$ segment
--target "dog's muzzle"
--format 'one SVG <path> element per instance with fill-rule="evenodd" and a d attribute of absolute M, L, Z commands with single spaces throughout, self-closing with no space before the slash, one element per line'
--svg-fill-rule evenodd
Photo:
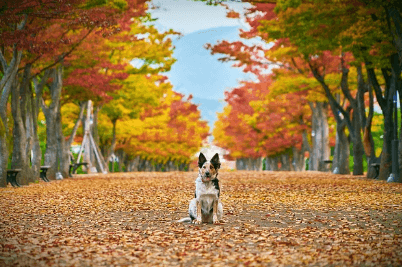
<path fill-rule="evenodd" d="M 202 180 L 205 181 L 211 181 L 212 179 L 212 177 L 211 173 L 207 172 L 206 172 Z"/>

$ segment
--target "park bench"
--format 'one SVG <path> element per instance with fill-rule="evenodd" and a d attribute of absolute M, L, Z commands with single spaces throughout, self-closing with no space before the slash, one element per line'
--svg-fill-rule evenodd
<path fill-rule="evenodd" d="M 374 178 L 374 179 L 378 179 L 380 171 L 380 163 L 373 163 L 369 165 L 371 166 L 375 169 L 376 173 L 375 177 Z"/>
<path fill-rule="evenodd" d="M 334 162 L 331 160 L 323 160 L 322 162 L 325 164 L 331 164 Z"/>
<path fill-rule="evenodd" d="M 86 166 L 89 164 L 85 162 L 80 162 L 78 163 L 74 163 L 70 164 L 69 172 L 69 176 L 72 177 L 73 177 L 72 174 L 75 174 L 76 170 L 81 166 L 84 165 L 82 166 Z"/>
<path fill-rule="evenodd" d="M 40 169 L 40 177 L 43 181 L 48 182 L 50 182 L 50 180 L 48 179 L 46 174 L 48 169 L 51 167 L 49 166 L 41 166 Z"/>
<path fill-rule="evenodd" d="M 14 187 L 20 187 L 20 186 L 17 181 L 16 178 L 16 177 L 21 170 L 22 169 L 11 169 L 7 170 L 7 183 L 9 183 Z"/>

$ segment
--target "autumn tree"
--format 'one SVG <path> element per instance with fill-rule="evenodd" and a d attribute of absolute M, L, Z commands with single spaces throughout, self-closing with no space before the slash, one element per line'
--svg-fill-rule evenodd
<path fill-rule="evenodd" d="M 40 162 L 40 153 L 35 135 L 35 127 L 30 125 L 27 129 L 23 122 L 27 121 L 23 116 L 27 116 L 33 120 L 29 123 L 33 125 L 37 123 L 35 119 L 41 99 L 31 100 L 42 95 L 43 88 L 49 88 L 50 96 L 57 97 L 61 88 L 60 77 L 62 70 L 56 66 L 78 46 L 90 34 L 96 32 L 106 36 L 119 29 L 113 27 L 116 23 L 118 16 L 129 6 L 135 5 L 136 12 L 142 12 L 140 7 L 142 3 L 127 2 L 121 6 L 123 2 L 95 3 L 91 1 L 66 1 L 58 3 L 51 1 L 6 1 L 2 3 L 1 14 L 1 51 L 2 73 L 1 88 L 2 92 L 1 107 L 2 114 L 1 118 L 4 129 L 8 129 L 6 118 L 6 107 L 10 92 L 14 91 L 11 102 L 15 110 L 12 116 L 17 116 L 14 120 L 13 134 L 15 143 L 11 164 L 12 168 L 22 168 L 22 184 L 37 178 Z M 8 159 L 8 148 L 6 142 L 8 132 L 4 130 L 1 136 L 1 168 L 2 186 L 4 186 Z M 26 147 L 33 148 L 34 163 L 31 169 L 27 159 Z M 31 81 L 34 77 L 38 80 L 35 94 L 31 93 Z M 20 69 L 24 69 L 25 77 L 20 80 L 17 74 Z M 66 37 L 71 30 L 77 32 L 76 38 Z M 26 146 L 24 131 L 28 133 L 31 138 Z M 58 107 L 58 101 L 53 104 L 54 109 Z M 25 100 L 17 104 L 19 97 Z M 53 163 L 52 170 L 56 170 L 57 166 Z M 56 159 L 56 154 L 49 158 Z M 32 115 L 26 110 L 33 111 Z"/>
<path fill-rule="evenodd" d="M 243 67 L 244 71 L 249 72 L 258 73 L 269 68 L 276 67 L 280 67 L 301 74 L 301 68 L 306 66 L 299 66 L 300 62 L 296 54 L 284 57 L 289 51 L 291 53 L 295 51 L 290 47 L 282 49 L 287 42 L 283 39 L 274 42 L 274 47 L 269 50 L 269 47 L 262 45 L 255 45 L 251 46 L 239 41 L 231 43 L 223 41 L 215 45 L 207 45 L 213 54 L 217 53 L 225 55 L 219 60 L 226 61 L 235 61 L 234 66 Z M 322 162 L 330 157 L 329 142 L 329 135 L 327 120 L 327 105 L 325 99 L 319 101 L 310 103 L 313 113 L 312 121 L 313 123 L 313 149 L 310 154 L 311 160 L 310 168 L 314 170 L 326 170 L 327 166 Z M 275 4 L 257 4 L 249 9 L 248 13 L 247 21 L 252 28 L 247 31 L 241 31 L 240 36 L 247 39 L 257 37 L 263 38 L 267 43 L 271 43 L 267 34 L 263 33 L 257 30 L 262 26 L 261 22 L 267 20 L 273 20 L 277 17 L 274 11 Z M 275 56 L 268 57 L 269 51 L 276 50 L 281 49 Z M 302 147 L 308 148 L 307 145 Z"/>
<path fill-rule="evenodd" d="M 201 146 L 203 140 L 208 136 L 209 128 L 206 122 L 201 120 L 200 113 L 196 105 L 191 103 L 191 96 L 185 99 L 183 95 L 175 92 L 171 90 L 171 85 L 167 83 L 166 91 L 161 98 L 159 105 L 152 107 L 145 108 L 138 119 L 128 122 L 136 125 L 135 130 L 131 132 L 127 130 L 117 135 L 118 139 L 124 140 L 124 142 L 119 142 L 116 147 L 118 151 L 123 150 L 126 156 L 125 161 L 127 171 L 159 171 L 188 170 L 188 165 Z"/>
<path fill-rule="evenodd" d="M 290 2 L 285 2 L 278 6 L 277 11 L 280 17 L 279 22 L 272 26 L 278 31 L 278 23 L 282 26 L 279 31 L 295 43 L 303 54 L 311 56 L 326 49 L 333 50 L 341 47 L 340 55 L 342 60 L 345 52 L 351 52 L 355 59 L 354 64 L 360 69 L 361 64 L 364 63 L 371 86 L 367 88 L 364 84 L 361 70 L 358 71 L 359 88 L 356 99 L 352 98 L 346 81 L 349 70 L 345 59 L 341 63 L 342 79 L 341 86 L 342 92 L 349 102 L 354 114 L 354 122 L 346 116 L 348 126 L 352 139 L 357 146 L 356 151 L 361 147 L 359 140 L 362 121 L 367 123 L 364 125 L 366 140 L 366 153 L 371 160 L 374 151 L 369 131 L 372 116 L 366 119 L 363 112 L 364 108 L 363 97 L 364 92 L 374 90 L 377 100 L 384 114 L 384 124 L 385 128 L 383 150 L 381 158 L 381 168 L 380 179 L 386 179 L 391 171 L 391 140 L 393 139 L 394 125 L 392 121 L 393 108 L 392 97 L 396 92 L 401 90 L 398 85 L 390 86 L 400 79 L 400 71 L 397 45 L 393 45 L 393 40 L 398 40 L 398 35 L 393 33 L 399 24 L 398 20 L 391 24 L 389 10 L 393 9 L 393 15 L 396 19 L 400 14 L 396 6 L 396 2 L 392 2 L 381 4 L 375 1 L 371 3 L 362 2 L 337 2 L 319 1 L 313 4 L 309 3 L 290 4 Z M 324 73 L 314 66 L 310 66 L 314 76 L 322 84 L 325 91 L 327 92 L 322 79 Z M 335 114 L 338 110 L 345 116 L 350 114 L 339 107 L 333 97 L 328 94 L 330 102 Z M 385 91 L 382 90 L 375 69 L 381 70 L 382 78 L 385 82 Z M 313 14 L 314 19 L 300 26 L 304 20 Z"/>

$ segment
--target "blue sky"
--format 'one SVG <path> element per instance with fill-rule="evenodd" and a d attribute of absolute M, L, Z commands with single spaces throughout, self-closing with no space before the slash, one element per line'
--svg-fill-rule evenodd
<path fill-rule="evenodd" d="M 226 18 L 226 8 L 219 6 L 208 6 L 203 2 L 196 2 L 184 0 L 153 0 L 150 6 L 154 5 L 158 9 L 153 9 L 151 13 L 153 18 L 158 18 L 155 24 L 159 30 L 166 30 L 171 29 L 181 32 L 183 36 L 173 41 L 176 48 L 174 54 L 177 61 L 167 75 L 175 90 L 186 95 L 192 94 L 194 98 L 192 102 L 198 105 L 203 119 L 209 121 L 211 130 L 217 117 L 215 113 L 223 110 L 224 102 L 224 91 L 238 86 L 240 80 L 251 79 L 251 76 L 242 72 L 241 69 L 231 67 L 233 63 L 223 63 L 218 61 L 219 55 L 212 56 L 209 51 L 204 48 L 205 43 L 215 44 L 220 40 L 225 40 L 234 41 L 239 39 L 238 35 L 239 29 L 247 27 L 241 19 L 230 19 Z M 250 5 L 243 3 L 229 3 L 230 7 L 239 12 L 243 11 L 245 7 Z"/>

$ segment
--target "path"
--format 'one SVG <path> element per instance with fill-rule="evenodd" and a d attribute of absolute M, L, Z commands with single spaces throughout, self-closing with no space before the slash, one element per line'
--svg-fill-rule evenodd
<path fill-rule="evenodd" d="M 252 172 L 240 171 L 220 173 L 221 195 L 225 214 L 223 223 L 219 225 L 193 225 L 174 221 L 185 216 L 189 200 L 193 196 L 195 173 L 139 173 L 96 175 L 79 175 L 75 178 L 36 184 L 21 188 L 0 188 L 0 266 L 192 266 L 196 264 L 208 266 L 328 266 L 402 266 L 402 184 L 389 184 L 360 177 L 344 176 L 315 172 Z"/>

